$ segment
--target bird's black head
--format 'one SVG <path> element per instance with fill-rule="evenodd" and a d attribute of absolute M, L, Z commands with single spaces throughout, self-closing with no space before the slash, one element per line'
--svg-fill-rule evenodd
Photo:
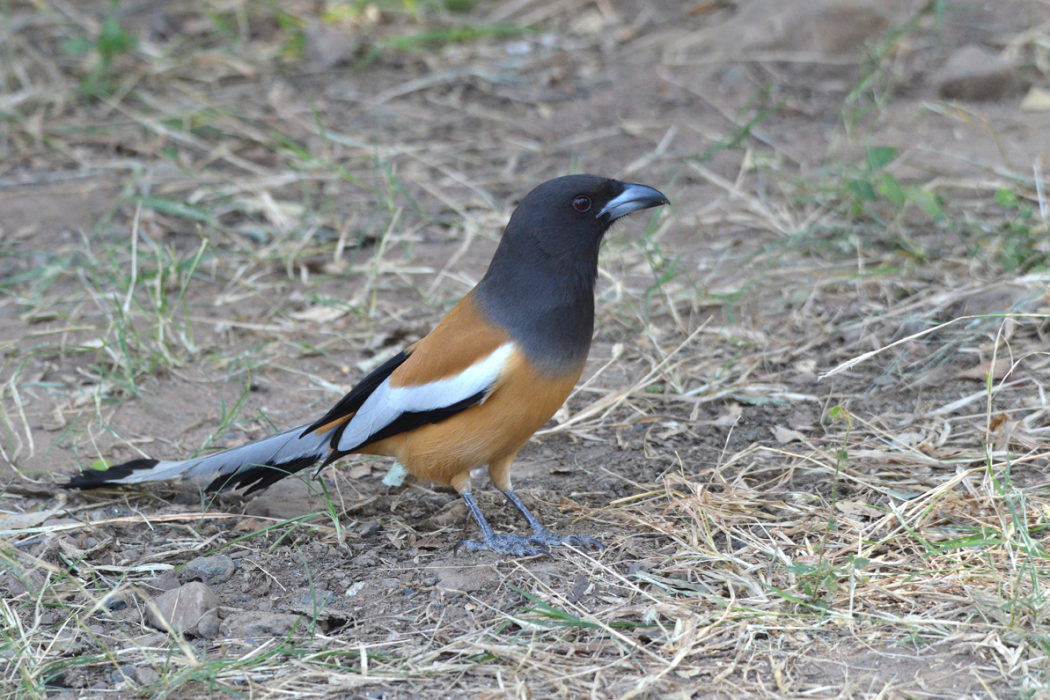
<path fill-rule="evenodd" d="M 475 299 L 490 320 L 504 328 L 522 345 L 533 364 L 555 374 L 578 366 L 586 357 L 593 331 L 594 289 L 600 244 L 605 233 L 616 220 L 632 212 L 669 203 L 665 195 L 650 187 L 589 175 L 576 175 L 556 178 L 539 185 L 522 200 L 512 215 L 488 270 L 476 289 Z"/>
<path fill-rule="evenodd" d="M 584 262 L 596 264 L 598 249 L 605 233 L 616 220 L 632 212 L 669 203 L 661 192 L 647 186 L 590 175 L 573 175 L 556 178 L 543 183 L 530 192 L 518 205 L 507 226 L 501 247 L 528 249 L 536 248 L 550 258 L 550 263 L 557 267 L 564 263 L 575 265 Z"/>

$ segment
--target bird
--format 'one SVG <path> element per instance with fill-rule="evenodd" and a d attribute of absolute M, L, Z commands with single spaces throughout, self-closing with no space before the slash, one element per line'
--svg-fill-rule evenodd
<path fill-rule="evenodd" d="M 242 488 L 247 496 L 301 470 L 316 467 L 314 477 L 332 462 L 351 454 L 393 457 L 419 480 L 453 487 L 481 530 L 481 539 L 458 541 L 453 551 L 490 551 L 517 558 L 550 553 L 550 547 L 566 545 L 604 550 L 602 543 L 583 535 L 564 536 L 548 530 L 513 491 L 510 468 L 518 452 L 564 403 L 582 374 L 594 330 L 594 295 L 600 244 L 612 224 L 630 213 L 669 204 L 667 196 L 650 186 L 581 174 L 556 177 L 535 187 L 515 207 L 484 276 L 425 337 L 409 345 L 367 375 L 319 419 L 244 445 L 180 461 L 137 459 L 102 470 L 88 469 L 70 479 L 64 487 L 84 490 L 112 485 L 211 477 L 207 492 Z M 471 492 L 471 470 L 486 465 L 491 482 L 522 515 L 533 532 L 529 537 L 494 532 Z"/>

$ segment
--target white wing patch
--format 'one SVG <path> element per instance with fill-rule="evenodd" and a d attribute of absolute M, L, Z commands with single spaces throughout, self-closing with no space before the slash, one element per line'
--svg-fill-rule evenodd
<path fill-rule="evenodd" d="M 457 375 L 418 386 L 391 387 L 389 377 L 377 387 L 346 426 L 337 446 L 338 450 L 353 450 L 406 412 L 424 412 L 448 407 L 465 400 L 480 392 L 487 391 L 497 382 L 515 348 L 514 343 L 505 343 L 484 358 Z"/>

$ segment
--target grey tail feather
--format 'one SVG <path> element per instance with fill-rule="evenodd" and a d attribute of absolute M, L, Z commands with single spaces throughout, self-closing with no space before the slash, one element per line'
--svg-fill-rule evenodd
<path fill-rule="evenodd" d="M 304 431 L 308 426 L 302 425 L 251 443 L 204 456 L 182 461 L 161 461 L 149 459 L 136 459 L 101 471 L 87 470 L 74 477 L 63 486 L 67 488 L 91 489 L 118 484 L 134 484 L 179 478 L 210 477 L 214 480 L 207 486 L 208 491 L 247 487 L 249 493 L 265 488 L 284 477 L 310 467 L 328 455 L 331 436 Z"/>

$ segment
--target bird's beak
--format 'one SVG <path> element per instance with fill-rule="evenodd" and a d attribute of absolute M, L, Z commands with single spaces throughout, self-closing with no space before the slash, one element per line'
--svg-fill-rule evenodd
<path fill-rule="evenodd" d="M 597 219 L 608 215 L 610 222 L 638 210 L 669 204 L 667 197 L 656 189 L 644 185 L 633 183 L 623 183 L 624 191 L 606 204 L 597 215 Z"/>

